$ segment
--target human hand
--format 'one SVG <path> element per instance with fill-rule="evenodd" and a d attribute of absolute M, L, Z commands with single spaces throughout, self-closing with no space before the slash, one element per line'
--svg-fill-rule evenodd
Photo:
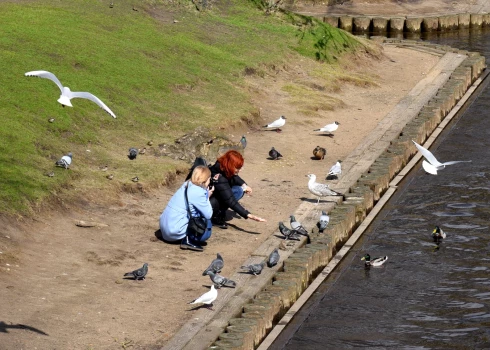
<path fill-rule="evenodd" d="M 248 214 L 248 218 L 253 220 L 255 221 L 262 222 L 266 222 L 266 220 L 262 218 L 252 214 Z"/>
<path fill-rule="evenodd" d="M 208 189 L 208 193 L 210 198 L 213 194 L 215 189 L 215 186 L 214 185 L 212 186 L 209 188 Z"/>
<path fill-rule="evenodd" d="M 246 185 L 245 184 L 244 193 L 251 195 L 252 193 L 252 188 Z"/>

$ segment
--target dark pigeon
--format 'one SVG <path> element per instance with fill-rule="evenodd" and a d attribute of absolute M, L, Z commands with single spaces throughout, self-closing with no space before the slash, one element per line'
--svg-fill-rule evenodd
<path fill-rule="evenodd" d="M 207 271 L 207 275 L 209 275 L 211 280 L 214 284 L 216 288 L 226 287 L 235 288 L 237 283 L 229 279 L 218 274 L 216 274 L 210 270 L 211 271 Z"/>
<path fill-rule="evenodd" d="M 148 265 L 147 263 L 143 263 L 145 264 L 140 268 L 131 272 L 124 274 L 124 277 L 132 277 L 136 280 L 140 280 L 145 279 L 145 277 L 148 271 Z"/>
<path fill-rule="evenodd" d="M 269 155 L 272 160 L 277 160 L 281 157 L 283 157 L 273 146 L 269 152 Z"/>
<path fill-rule="evenodd" d="M 279 251 L 278 253 L 278 248 L 275 248 L 271 253 L 268 258 L 267 261 L 267 265 L 270 269 L 271 268 L 274 266 L 279 262 L 280 258 Z"/>
<path fill-rule="evenodd" d="M 130 160 L 134 160 L 137 157 L 138 153 L 138 149 L 132 147 L 132 148 L 129 149 L 129 153 L 128 157 Z"/>
<path fill-rule="evenodd" d="M 242 266 L 240 267 L 243 269 L 245 269 L 252 274 L 256 276 L 257 275 L 261 274 L 262 271 L 266 263 L 264 261 L 258 264 L 253 264 Z"/>
<path fill-rule="evenodd" d="M 221 255 L 218 252 L 217 256 L 218 257 L 214 259 L 208 267 L 207 270 L 206 268 L 202 274 L 204 276 L 208 275 L 208 271 L 211 271 L 216 274 L 220 272 L 224 266 L 224 261 Z"/>
<path fill-rule="evenodd" d="M 284 222 L 279 222 L 279 229 L 281 233 L 285 238 L 285 240 L 295 240 L 299 241 L 300 239 L 295 231 L 288 228 L 282 223 Z"/>

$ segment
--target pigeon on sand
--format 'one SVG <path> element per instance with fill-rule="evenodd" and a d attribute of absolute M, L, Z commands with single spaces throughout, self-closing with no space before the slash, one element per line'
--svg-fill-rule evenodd
<path fill-rule="evenodd" d="M 147 263 L 143 263 L 145 264 L 140 268 L 131 272 L 126 273 L 125 272 L 124 277 L 132 277 L 136 280 L 140 280 L 145 279 L 145 277 L 148 271 L 148 265 Z"/>
<path fill-rule="evenodd" d="M 338 129 L 338 125 L 340 125 L 340 123 L 336 121 L 334 123 L 328 124 L 321 128 L 313 130 L 314 131 L 326 132 L 330 134 Z"/>
<path fill-rule="evenodd" d="M 274 266 L 279 262 L 280 258 L 279 251 L 278 253 L 278 248 L 275 248 L 271 253 L 268 258 L 267 261 L 267 265 L 270 269 L 271 268 Z"/>
<path fill-rule="evenodd" d="M 285 238 L 285 240 L 295 240 L 299 241 L 300 239 L 297 235 L 296 231 L 293 230 L 286 227 L 283 222 L 279 222 L 279 230 L 281 233 Z"/>
<path fill-rule="evenodd" d="M 131 147 L 130 149 L 129 147 L 129 152 L 128 157 L 130 160 L 134 160 L 137 156 L 139 152 L 137 148 Z"/>
<path fill-rule="evenodd" d="M 71 164 L 72 160 L 72 154 L 70 151 L 68 154 L 63 156 L 57 161 L 56 161 L 55 165 L 59 167 L 64 167 L 62 168 L 68 169 Z"/>
<path fill-rule="evenodd" d="M 241 144 L 243 149 L 245 149 L 247 145 L 247 141 L 245 136 L 243 135 L 241 139 L 240 140 L 240 144 Z"/>
<path fill-rule="evenodd" d="M 321 197 L 332 196 L 342 196 L 344 195 L 329 188 L 328 184 L 323 184 L 316 182 L 316 175 L 312 174 L 308 174 L 307 177 L 309 177 L 308 188 L 311 193 L 318 197 L 318 200 L 316 204 L 320 204 L 319 203 Z"/>
<path fill-rule="evenodd" d="M 336 180 L 341 174 L 341 160 L 338 160 L 330 169 L 327 175 L 326 180 Z"/>
<path fill-rule="evenodd" d="M 450 165 L 463 162 L 471 162 L 471 160 L 467 161 L 452 161 L 440 163 L 431 152 L 423 147 L 412 140 L 412 141 L 421 153 L 425 159 L 422 163 L 424 170 L 430 174 L 437 175 L 437 171 L 444 169 L 446 165 Z"/>
<path fill-rule="evenodd" d="M 280 132 L 282 131 L 280 128 L 285 125 L 286 121 L 286 117 L 282 116 L 280 118 L 269 124 L 262 126 L 268 129 L 276 129 L 276 132 Z"/>
<path fill-rule="evenodd" d="M 322 213 L 317 224 L 318 229 L 319 227 L 319 232 L 323 233 L 323 232 L 326 228 L 328 224 L 330 219 L 328 215 L 325 211 L 322 211 Z"/>
<path fill-rule="evenodd" d="M 235 288 L 236 286 L 236 282 L 220 275 L 219 274 L 215 274 L 214 272 L 210 270 L 211 271 L 207 271 L 207 275 L 209 275 L 211 280 L 214 284 L 216 288 L 227 287 Z"/>
<path fill-rule="evenodd" d="M 213 283 L 210 290 L 191 302 L 187 303 L 190 304 L 201 304 L 199 303 L 205 304 L 208 309 L 213 310 L 212 307 L 213 302 L 215 301 L 218 295 L 217 289 L 215 287 Z"/>
<path fill-rule="evenodd" d="M 70 88 L 63 86 L 56 76 L 52 73 L 45 71 L 39 70 L 41 71 L 32 71 L 25 73 L 25 76 L 45 78 L 50 80 L 54 82 L 58 86 L 61 91 L 61 95 L 57 101 L 64 106 L 73 107 L 70 100 L 74 98 L 84 98 L 96 103 L 99 107 L 103 109 L 114 118 L 116 118 L 116 116 L 99 98 L 92 94 L 87 92 L 75 92 L 70 90 Z"/>
<path fill-rule="evenodd" d="M 283 157 L 282 154 L 273 147 L 272 147 L 270 151 L 269 150 L 269 155 L 272 160 L 277 160 L 281 157 Z"/>
<path fill-rule="evenodd" d="M 216 274 L 220 272 L 224 266 L 224 261 L 222 257 L 218 252 L 217 255 L 217 256 L 211 263 L 204 271 L 201 275 L 206 276 L 208 273 L 208 271 L 211 271 Z"/>
<path fill-rule="evenodd" d="M 261 274 L 262 271 L 266 263 L 265 261 L 262 262 L 257 264 L 253 264 L 242 266 L 240 267 L 243 269 L 245 269 L 252 274 L 256 276 L 260 274 Z"/>

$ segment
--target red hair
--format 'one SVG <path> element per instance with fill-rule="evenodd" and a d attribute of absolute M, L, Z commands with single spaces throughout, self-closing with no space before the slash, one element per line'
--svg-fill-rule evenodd
<path fill-rule="evenodd" d="M 216 160 L 220 163 L 220 170 L 224 173 L 226 178 L 230 178 L 235 175 L 235 169 L 240 169 L 244 163 L 244 159 L 242 155 L 237 151 L 233 150 L 230 150 Z"/>

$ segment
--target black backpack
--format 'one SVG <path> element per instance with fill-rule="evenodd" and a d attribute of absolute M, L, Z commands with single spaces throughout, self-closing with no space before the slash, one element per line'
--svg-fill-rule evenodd
<path fill-rule="evenodd" d="M 208 165 L 205 159 L 201 157 L 196 157 L 196 158 L 185 180 L 186 181 L 190 179 L 192 175 L 192 173 L 197 166 L 208 166 Z"/>

